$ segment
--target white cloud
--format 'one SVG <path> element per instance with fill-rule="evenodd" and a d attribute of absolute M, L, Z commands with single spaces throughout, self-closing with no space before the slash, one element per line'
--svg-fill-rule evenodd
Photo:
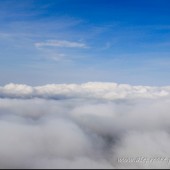
<path fill-rule="evenodd" d="M 59 41 L 60 40 L 49 40 L 45 42 L 41 42 L 35 43 L 35 46 L 38 47 L 38 48 L 47 46 L 48 47 L 56 47 L 71 48 L 87 48 L 86 44 L 78 42 L 75 42 L 63 40 Z"/>
<path fill-rule="evenodd" d="M 151 98 L 156 99 L 162 97 L 169 97 L 170 95 L 170 87 L 160 87 L 138 86 L 131 86 L 127 84 L 106 83 L 102 83 L 96 82 L 97 83 L 90 82 L 89 83 L 81 84 L 51 84 L 43 86 L 33 87 L 25 85 L 14 84 L 12 83 L 0 88 L 0 96 L 4 97 L 17 98 L 36 98 L 34 97 L 43 98 L 53 98 L 53 99 L 62 97 L 65 98 L 86 98 L 103 99 L 110 100 L 119 99 L 140 98 Z"/>
<path fill-rule="evenodd" d="M 139 162 L 135 163 L 117 162 L 118 158 L 127 157 L 131 158 L 144 157 L 148 158 L 161 157 L 170 158 L 170 148 L 169 144 L 170 140 L 170 133 L 169 129 L 170 121 L 169 109 L 170 101 L 170 87 L 151 87 L 141 86 L 121 85 L 114 83 L 87 83 L 83 84 L 66 84 L 50 85 L 35 87 L 24 85 L 10 84 L 0 88 L 0 135 L 1 139 L 0 146 L 0 168 L 113 168 L 170 168 L 170 163 L 163 161 L 156 161 L 151 163 Z"/>

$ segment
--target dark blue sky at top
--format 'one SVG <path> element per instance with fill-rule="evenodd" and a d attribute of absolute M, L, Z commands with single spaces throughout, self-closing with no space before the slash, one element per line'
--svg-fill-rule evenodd
<path fill-rule="evenodd" d="M 101 24 L 114 21 L 118 21 L 120 22 L 125 21 L 129 23 L 134 25 L 151 24 L 167 24 L 169 21 L 170 8 L 170 4 L 169 0 L 112 0 L 0 0 L 1 3 L 0 7 L 8 12 L 12 12 L 16 14 L 29 13 L 37 11 L 43 12 L 36 17 L 32 17 L 32 19 L 45 18 L 50 17 L 61 16 L 66 15 L 74 17 L 86 19 L 87 21 L 96 23 Z M 25 15 L 14 18 L 12 20 L 25 19 Z"/>
<path fill-rule="evenodd" d="M 33 84 L 52 83 L 64 83 L 94 81 L 114 81 L 122 83 L 157 85 L 166 85 L 170 83 L 169 77 L 170 65 L 170 0 L 0 0 L 0 48 L 1 84 L 13 82 Z M 48 41 L 76 43 L 84 44 L 87 48 L 60 46 L 47 45 Z M 41 47 L 37 47 L 37 43 L 41 43 Z"/>
<path fill-rule="evenodd" d="M 2 10 L 5 3 L 7 6 L 4 6 L 4 8 L 8 8 L 12 12 L 21 14 L 22 13 L 29 13 L 37 11 L 43 11 L 42 15 L 38 15 L 38 17 L 50 17 L 67 15 L 69 16 L 86 19 L 91 22 L 98 23 L 117 21 L 127 21 L 131 24 L 156 24 L 160 23 L 163 24 L 167 23 L 169 16 L 170 12 L 169 7 L 170 9 L 170 4 L 169 0 L 140 0 L 142 1 L 136 0 L 97 0 L 9 0 L 0 0 Z M 25 19 L 24 15 L 17 19 Z M 7 5 L 12 2 L 12 6 Z"/>

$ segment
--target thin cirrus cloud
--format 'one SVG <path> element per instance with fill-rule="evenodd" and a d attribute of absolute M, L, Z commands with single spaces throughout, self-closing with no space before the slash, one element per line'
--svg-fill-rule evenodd
<path fill-rule="evenodd" d="M 35 45 L 37 48 L 46 47 L 53 47 L 68 48 L 87 48 L 87 45 L 83 43 L 70 41 L 62 40 L 47 40 L 49 41 L 35 43 Z"/>

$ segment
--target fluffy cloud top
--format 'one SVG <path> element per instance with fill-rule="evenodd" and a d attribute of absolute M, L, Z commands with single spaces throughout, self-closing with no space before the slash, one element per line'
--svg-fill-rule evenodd
<path fill-rule="evenodd" d="M 127 84 L 119 84 L 121 85 L 114 83 L 95 83 L 89 82 L 91 83 L 81 84 L 53 84 L 44 86 L 34 87 L 29 86 L 25 85 L 13 84 L 9 84 L 3 87 L 0 87 L 0 97 L 15 98 L 49 98 L 53 99 L 62 98 L 90 98 L 101 99 L 112 100 L 116 99 L 137 98 L 155 98 L 166 97 L 170 96 L 170 87 L 160 87 L 138 86 L 131 86 Z"/>
<path fill-rule="evenodd" d="M 0 147 L 0 168 L 170 168 L 170 148 L 169 144 L 170 140 L 170 87 L 151 87 L 141 86 L 119 85 L 115 83 L 87 83 L 85 84 L 73 84 L 49 85 L 37 87 L 33 87 L 25 85 L 10 84 L 0 88 L 0 134 L 1 138 Z"/>

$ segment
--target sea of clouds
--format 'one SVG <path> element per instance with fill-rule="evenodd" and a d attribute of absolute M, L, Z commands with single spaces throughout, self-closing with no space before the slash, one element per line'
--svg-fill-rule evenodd
<path fill-rule="evenodd" d="M 126 84 L 106 83 L 99 83 L 74 84 L 55 84 L 37 87 L 15 84 L 9 84 L 0 88 L 0 168 L 81 168 L 170 168 L 170 87 L 131 86 Z"/>

